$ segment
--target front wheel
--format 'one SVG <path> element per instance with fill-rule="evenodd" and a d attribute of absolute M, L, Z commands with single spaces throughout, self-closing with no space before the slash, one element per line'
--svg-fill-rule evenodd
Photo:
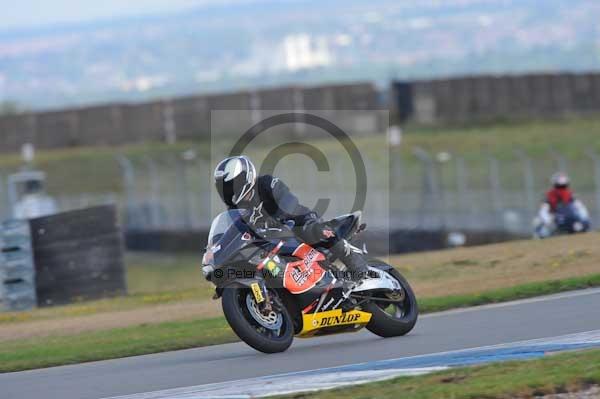
<path fill-rule="evenodd" d="M 243 286 L 234 285 L 224 288 L 222 296 L 222 306 L 224 314 L 229 324 L 238 337 L 251 347 L 263 353 L 273 353 L 282 352 L 289 348 L 293 340 L 294 329 L 293 324 L 288 312 L 277 298 L 275 293 L 270 293 L 273 310 L 266 312 L 258 306 L 250 288 Z"/>
<path fill-rule="evenodd" d="M 363 305 L 363 309 L 372 314 L 371 319 L 366 328 L 373 333 L 382 337 L 390 337 L 406 335 L 414 328 L 418 318 L 418 307 L 415 295 L 407 280 L 395 269 L 380 261 L 369 262 L 369 266 L 379 269 L 382 272 L 387 274 L 398 282 L 402 288 L 401 292 L 388 293 L 375 295 L 381 297 L 381 301 L 373 300 Z"/>

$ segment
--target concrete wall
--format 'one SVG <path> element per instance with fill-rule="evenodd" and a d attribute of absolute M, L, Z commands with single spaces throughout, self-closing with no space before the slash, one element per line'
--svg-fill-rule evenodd
<path fill-rule="evenodd" d="M 31 142 L 41 149 L 46 149 L 83 146 L 116 145 L 146 141 L 159 141 L 200 139 L 210 137 L 210 119 L 212 110 L 252 110 L 253 112 L 232 113 L 232 117 L 225 124 L 220 122 L 217 134 L 238 133 L 240 126 L 248 127 L 254 119 L 260 118 L 262 110 L 275 110 L 279 109 L 296 110 L 371 110 L 379 108 L 376 89 L 370 82 L 357 84 L 310 87 L 284 87 L 253 91 L 176 98 L 162 101 L 134 104 L 112 104 L 48 112 L 30 113 L 0 117 L 0 152 L 18 151 L 24 143 Z"/>
<path fill-rule="evenodd" d="M 477 76 L 393 83 L 390 109 L 400 123 L 409 121 L 424 124 L 454 123 L 459 124 L 493 120 L 527 118 L 550 118 L 576 114 L 600 113 L 600 74 L 587 74 L 545 74 Z"/>
<path fill-rule="evenodd" d="M 227 121 L 220 121 L 214 134 L 239 134 L 240 127 L 247 128 L 264 116 L 263 110 L 344 110 L 365 111 L 389 108 L 394 122 L 410 121 L 422 124 L 461 124 L 491 120 L 523 118 L 543 118 L 600 112 L 600 74 L 582 74 L 534 74 L 514 76 L 477 76 L 393 83 L 389 104 L 380 104 L 378 90 L 370 83 L 300 87 L 291 86 L 233 93 L 184 97 L 138 104 L 110 104 L 83 108 L 0 117 L 0 152 L 17 152 L 24 143 L 30 142 L 42 149 L 82 146 L 115 145 L 145 141 L 162 141 L 204 139 L 210 137 L 212 110 L 244 110 L 252 112 L 233 113 Z M 366 112 L 346 113 L 340 127 L 351 126 L 351 131 L 358 134 L 369 134 L 383 129 L 387 123 Z M 302 135 L 310 134 L 310 129 L 302 129 Z"/>

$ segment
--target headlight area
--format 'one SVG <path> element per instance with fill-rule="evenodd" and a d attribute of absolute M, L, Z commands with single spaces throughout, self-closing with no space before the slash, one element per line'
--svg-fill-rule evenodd
<path fill-rule="evenodd" d="M 202 272 L 206 280 L 211 281 L 213 272 L 214 272 L 214 256 L 212 251 L 209 247 L 204 254 L 202 260 Z"/>
<path fill-rule="evenodd" d="M 211 281 L 214 270 L 214 267 L 210 265 L 206 265 L 202 266 L 202 272 L 206 280 Z"/>

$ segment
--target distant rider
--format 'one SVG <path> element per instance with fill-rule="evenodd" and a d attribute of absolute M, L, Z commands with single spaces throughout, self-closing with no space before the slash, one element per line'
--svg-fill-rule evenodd
<path fill-rule="evenodd" d="M 297 234 L 302 241 L 313 244 L 330 240 L 334 244 L 331 248 L 332 253 L 344 263 L 350 272 L 351 280 L 360 281 L 367 271 L 368 266 L 362 255 L 353 251 L 353 247 L 344 239 L 337 238 L 332 228 L 322 221 L 315 212 L 300 204 L 298 199 L 280 179 L 269 175 L 257 176 L 255 167 L 247 156 L 234 156 L 225 159 L 217 165 L 214 174 L 216 188 L 221 198 L 229 209 L 246 209 L 252 212 L 249 221 L 253 226 L 267 227 L 272 223 L 285 224 L 292 220 Z"/>
<path fill-rule="evenodd" d="M 540 238 L 545 238 L 551 236 L 555 229 L 555 215 L 558 209 L 562 205 L 566 205 L 573 204 L 581 218 L 585 220 L 589 220 L 589 212 L 583 203 L 575 197 L 574 193 L 570 188 L 570 178 L 565 172 L 557 172 L 552 176 L 551 180 L 553 188 L 546 193 L 545 199 L 540 208 L 536 222 L 536 236 Z"/>

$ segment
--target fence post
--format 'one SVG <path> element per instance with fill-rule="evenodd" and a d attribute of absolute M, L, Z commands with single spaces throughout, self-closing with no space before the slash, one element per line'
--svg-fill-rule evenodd
<path fill-rule="evenodd" d="M 183 201 L 182 208 L 182 215 L 183 219 L 180 227 L 191 229 L 192 227 L 192 207 L 190 195 L 189 175 L 187 161 L 179 157 L 175 156 L 175 160 L 177 173 L 179 175 L 177 179 L 178 187 L 178 194 Z"/>
<path fill-rule="evenodd" d="M 568 163 L 565 157 L 553 148 L 550 152 L 550 153 L 552 157 L 555 161 L 556 162 L 556 166 L 559 171 L 567 173 L 568 171 Z"/>
<path fill-rule="evenodd" d="M 521 148 L 516 151 L 517 156 L 522 163 L 523 167 L 523 180 L 525 191 L 525 198 L 528 215 L 533 215 L 536 211 L 535 177 L 534 174 L 532 160 Z"/>
<path fill-rule="evenodd" d="M 177 129 L 175 119 L 175 112 L 173 104 L 171 100 L 167 100 L 161 104 L 162 106 L 162 115 L 163 125 L 164 139 L 167 144 L 173 144 L 177 142 Z"/>
<path fill-rule="evenodd" d="M 198 210 L 200 219 L 199 226 L 201 228 L 210 227 L 212 212 L 213 214 L 212 201 L 212 196 L 214 192 L 212 181 L 212 165 L 205 160 L 201 159 L 198 166 L 198 170 L 203 171 L 208 175 L 201 175 L 203 185 L 201 185 L 198 195 L 200 206 Z"/>
<path fill-rule="evenodd" d="M 390 200 L 392 198 L 396 199 L 388 204 L 390 213 L 390 224 L 397 225 L 402 222 L 402 211 L 400 207 L 394 206 L 393 208 L 392 204 L 402 204 L 403 202 L 400 197 L 402 190 L 401 191 L 403 176 L 403 163 L 399 151 L 390 151 L 390 165 L 391 167 L 389 188 Z"/>
<path fill-rule="evenodd" d="M 152 228 L 160 227 L 161 222 L 160 219 L 160 208 L 161 204 L 160 199 L 160 177 L 158 173 L 158 169 L 154 160 L 146 155 L 144 160 L 150 181 L 150 198 L 149 211 L 150 213 L 148 223 Z"/>
<path fill-rule="evenodd" d="M 466 163 L 464 157 L 456 157 L 456 180 L 459 206 L 460 212 L 468 221 L 465 227 L 472 228 L 472 215 L 473 217 L 472 207 L 468 205 L 470 205 L 468 181 L 469 180 Z"/>
<path fill-rule="evenodd" d="M 403 168 L 402 159 L 400 153 L 398 152 L 395 153 L 390 151 L 390 157 L 391 155 L 390 162 L 391 168 L 390 181 L 390 190 L 395 193 L 400 192 L 401 185 L 403 176 Z"/>
<path fill-rule="evenodd" d="M 189 209 L 190 219 L 188 223 L 188 227 L 193 230 L 201 224 L 199 209 L 199 201 L 198 188 L 199 182 L 197 178 L 197 171 L 200 170 L 199 161 L 195 153 L 194 157 L 190 159 L 188 158 L 184 160 L 186 172 L 187 192 L 187 202 Z"/>
<path fill-rule="evenodd" d="M 2 218 L 2 220 L 5 220 L 12 216 L 12 211 L 8 205 L 7 206 L 8 202 L 7 196 L 5 193 L 5 181 L 4 177 L 1 173 L 0 176 L 0 214 Z"/>
<path fill-rule="evenodd" d="M 435 162 L 427 151 L 419 147 L 413 147 L 413 153 L 421 163 L 424 170 L 421 193 L 422 198 L 421 205 L 421 209 L 419 219 L 419 223 L 421 227 L 426 227 L 427 213 L 435 211 L 438 217 L 438 227 L 445 227 L 444 224 L 443 218 L 440 214 L 440 193 L 439 180 L 436 171 Z"/>
<path fill-rule="evenodd" d="M 250 98 L 249 101 L 251 120 L 253 125 L 259 123 L 262 119 L 262 115 L 261 108 L 262 110 L 260 94 L 257 90 L 252 90 L 249 94 Z"/>
<path fill-rule="evenodd" d="M 497 225 L 493 227 L 499 227 L 503 201 L 502 200 L 502 196 L 500 174 L 500 167 L 497 158 L 488 155 L 489 173 L 490 195 L 492 206 L 494 213 L 494 223 Z"/>
<path fill-rule="evenodd" d="M 293 111 L 297 113 L 301 113 L 305 110 L 304 101 L 304 88 L 293 88 L 293 107 L 294 107 Z M 306 129 L 306 124 L 302 123 L 304 118 L 303 116 L 298 116 L 298 123 L 293 123 L 294 132 L 297 137 L 301 137 L 305 135 Z"/>
<path fill-rule="evenodd" d="M 592 161 L 594 165 L 594 175 L 596 204 L 595 205 L 596 210 L 595 214 L 596 218 L 596 223 L 600 223 L 600 157 L 595 150 L 589 150 L 586 152 L 588 156 Z"/>
<path fill-rule="evenodd" d="M 135 227 L 135 217 L 133 217 L 132 212 L 135 206 L 135 170 L 132 162 L 128 158 L 123 155 L 117 155 L 117 160 L 121 168 L 125 198 L 125 221 L 127 228 Z"/>

